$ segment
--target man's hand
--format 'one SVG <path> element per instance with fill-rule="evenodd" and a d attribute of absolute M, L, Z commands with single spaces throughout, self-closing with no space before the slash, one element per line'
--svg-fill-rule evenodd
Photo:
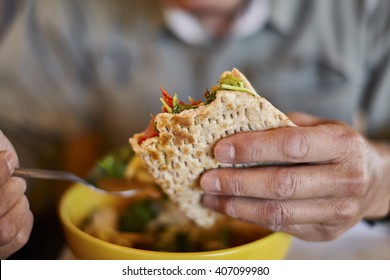
<path fill-rule="evenodd" d="M 18 166 L 18 158 L 16 153 L 11 144 L 0 130 L 0 259 L 5 259 L 25 245 L 29 238 L 32 229 L 33 221 L 33 216 L 30 210 L 29 203 L 25 195 L 26 187 L 26 183 L 23 179 L 12 177 L 10 176 L 14 168 Z"/>
<path fill-rule="evenodd" d="M 287 232 L 302 239 L 311 241 L 332 240 L 364 218 L 384 217 L 389 211 L 390 201 L 390 148 L 384 145 L 377 145 L 369 142 L 353 129 L 344 124 L 320 119 L 305 114 L 295 113 L 288 116 L 298 127 L 276 129 L 267 131 L 240 133 L 219 141 L 214 150 L 215 156 L 219 161 L 227 163 L 283 163 L 283 165 L 266 166 L 247 168 L 228 168 L 207 171 L 201 178 L 201 185 L 205 192 L 203 203 L 210 208 L 228 215 L 260 225 L 271 230 Z"/>

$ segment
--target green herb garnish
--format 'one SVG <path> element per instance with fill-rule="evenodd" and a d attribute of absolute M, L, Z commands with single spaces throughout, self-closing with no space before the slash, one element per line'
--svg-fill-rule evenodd
<path fill-rule="evenodd" d="M 129 144 L 125 146 L 120 148 L 119 148 L 108 154 L 107 154 L 100 159 L 96 165 L 90 172 L 87 180 L 92 183 L 96 183 L 98 181 L 103 178 L 109 177 L 114 178 L 123 178 L 125 173 L 126 168 L 128 163 L 131 159 L 133 157 L 134 153 Z"/>
<path fill-rule="evenodd" d="M 121 231 L 132 232 L 143 232 L 148 224 L 156 217 L 161 210 L 160 206 L 158 201 L 147 200 L 144 200 L 132 203 L 131 203 L 121 216 L 119 222 L 119 228 Z"/>
<path fill-rule="evenodd" d="M 217 85 L 213 87 L 210 91 L 206 89 L 206 91 L 204 95 L 206 99 L 206 104 L 208 104 L 215 100 L 217 91 L 222 90 L 227 90 L 245 92 L 249 93 L 253 95 L 258 96 L 258 94 L 252 90 L 245 87 L 244 83 L 238 78 L 234 77 L 230 75 L 226 75 L 225 77 L 219 80 Z"/>

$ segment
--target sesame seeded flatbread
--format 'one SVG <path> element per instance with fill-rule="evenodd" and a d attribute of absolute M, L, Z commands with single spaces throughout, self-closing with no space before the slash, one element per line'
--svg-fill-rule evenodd
<path fill-rule="evenodd" d="M 155 123 L 160 135 L 147 139 L 139 145 L 139 138 L 142 134 L 136 134 L 129 140 L 132 146 L 162 189 L 172 201 L 176 202 L 182 211 L 199 225 L 205 227 L 213 225 L 218 214 L 201 205 L 202 190 L 199 186 L 200 175 L 206 170 L 222 167 L 233 167 L 233 165 L 222 164 L 216 160 L 213 154 L 213 149 L 217 141 L 227 136 L 240 132 L 265 130 L 294 125 L 284 114 L 274 107 L 265 99 L 247 92 L 218 90 L 214 101 L 209 104 L 193 109 L 184 111 L 178 114 L 166 113 L 161 113 L 156 116 Z M 221 78 L 227 75 L 235 76 L 243 82 L 246 88 L 254 90 L 248 81 L 237 69 L 222 73 Z"/>

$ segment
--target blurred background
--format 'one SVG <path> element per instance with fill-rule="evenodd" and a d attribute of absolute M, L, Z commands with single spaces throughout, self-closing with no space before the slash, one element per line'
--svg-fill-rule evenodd
<path fill-rule="evenodd" d="M 27 245 L 8 259 L 56 259 L 63 247 L 64 243 L 64 239 L 56 213 L 53 208 L 45 214 L 42 213 L 41 217 L 36 217 L 36 223 L 32 232 L 31 238 Z M 19 13 L 20 13 L 27 1 L 23 0 L 0 0 L 0 46 L 8 30 Z M 54 242 L 47 242 L 47 240 L 51 240 Z M 39 204 L 39 200 L 35 203 Z"/>
<path fill-rule="evenodd" d="M 109 151 L 128 144 L 128 138 L 137 132 L 143 131 L 149 121 L 150 113 L 157 114 L 161 109 L 159 88 L 161 84 L 171 94 L 177 92 L 180 98 L 202 99 L 205 88 L 213 86 L 222 72 L 236 67 L 247 76 L 259 93 L 284 112 L 300 111 L 327 118 L 345 121 L 373 138 L 390 138 L 389 123 L 388 69 L 389 13 L 385 2 L 361 1 L 315 1 L 220 0 L 216 1 L 168 0 L 0 0 L 0 128 L 14 145 L 19 155 L 21 166 L 66 170 L 85 177 L 98 158 Z M 57 213 L 58 201 L 70 184 L 32 180 L 29 182 L 28 195 L 35 218 L 31 239 L 25 247 L 13 255 L 10 259 L 57 259 L 64 247 L 64 241 Z"/>
<path fill-rule="evenodd" d="M 24 0 L 12 0 L 14 1 L 8 0 L 2 0 L 0 3 L 0 38 L 2 38 L 5 32 L 12 21 L 14 19 L 15 15 L 23 4 Z"/>

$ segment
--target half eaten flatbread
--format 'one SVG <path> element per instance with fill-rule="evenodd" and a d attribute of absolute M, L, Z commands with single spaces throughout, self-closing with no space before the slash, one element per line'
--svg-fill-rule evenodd
<path fill-rule="evenodd" d="M 274 107 L 265 99 L 258 95 L 245 77 L 236 69 L 222 73 L 219 84 L 206 94 L 207 103 L 197 103 L 185 106 L 182 102 L 178 101 L 176 96 L 162 99 L 166 112 L 158 114 L 151 122 L 148 132 L 136 134 L 129 140 L 133 149 L 142 160 L 159 185 L 172 201 L 176 202 L 182 211 L 199 225 L 205 227 L 213 225 L 218 214 L 202 206 L 201 202 L 202 190 L 199 186 L 200 175 L 207 170 L 222 167 L 234 167 L 230 164 L 223 164 L 217 161 L 213 154 L 213 149 L 217 141 L 225 137 L 236 133 L 248 131 L 257 131 L 290 126 L 295 126 L 284 114 Z M 181 106 L 185 110 L 175 110 Z M 235 168 L 241 165 L 234 165 Z"/>

